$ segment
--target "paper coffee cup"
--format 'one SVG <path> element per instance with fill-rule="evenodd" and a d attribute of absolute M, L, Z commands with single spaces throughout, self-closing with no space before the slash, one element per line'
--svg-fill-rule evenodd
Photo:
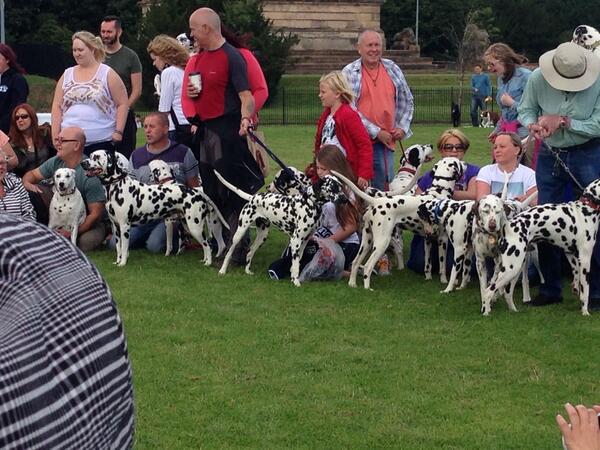
<path fill-rule="evenodd" d="M 202 87 L 201 74 L 197 72 L 193 72 L 189 74 L 189 79 L 192 84 L 195 88 L 196 90 L 201 91 Z"/>

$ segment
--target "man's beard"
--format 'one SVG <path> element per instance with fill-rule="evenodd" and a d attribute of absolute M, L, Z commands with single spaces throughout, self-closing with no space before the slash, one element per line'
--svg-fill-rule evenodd
<path fill-rule="evenodd" d="M 104 44 L 109 46 L 114 45 L 117 41 L 118 38 L 116 36 L 112 38 L 103 38 L 102 40 Z"/>

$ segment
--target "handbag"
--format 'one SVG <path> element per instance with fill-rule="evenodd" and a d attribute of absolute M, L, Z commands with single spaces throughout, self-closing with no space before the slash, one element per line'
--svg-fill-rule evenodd
<path fill-rule="evenodd" d="M 265 150 L 255 141 L 254 141 L 250 135 L 247 135 L 247 142 L 248 148 L 250 152 L 255 160 L 263 176 L 263 177 L 267 177 L 269 172 L 269 158 Z M 261 131 L 253 131 L 253 132 L 263 144 L 265 141 L 264 133 Z"/>
<path fill-rule="evenodd" d="M 173 109 L 171 107 L 170 114 L 173 122 L 175 126 L 175 132 L 178 143 L 186 146 L 191 149 L 193 148 L 195 135 L 192 131 L 190 124 L 180 124 L 175 114 Z"/>

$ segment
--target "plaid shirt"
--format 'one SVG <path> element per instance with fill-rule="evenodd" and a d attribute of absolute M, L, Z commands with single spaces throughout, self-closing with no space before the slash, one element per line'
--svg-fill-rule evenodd
<path fill-rule="evenodd" d="M 40 224 L 12 215 L 0 214 L 0 350 L 0 449 L 62 448 L 85 449 L 116 449 L 131 448 L 133 444 L 134 406 L 131 369 L 122 323 L 108 287 L 95 268 L 69 241 Z"/>
<path fill-rule="evenodd" d="M 381 62 L 393 83 L 396 91 L 395 102 L 395 110 L 394 127 L 404 130 L 405 134 L 404 139 L 409 138 L 412 134 L 410 127 L 413 115 L 414 107 L 413 97 L 405 78 L 400 68 L 391 60 L 382 58 Z M 360 58 L 344 67 L 342 71 L 349 83 L 354 95 L 353 105 L 356 106 L 360 96 L 362 77 L 362 66 Z M 381 128 L 371 122 L 361 113 L 361 119 L 372 139 L 376 138 Z"/>

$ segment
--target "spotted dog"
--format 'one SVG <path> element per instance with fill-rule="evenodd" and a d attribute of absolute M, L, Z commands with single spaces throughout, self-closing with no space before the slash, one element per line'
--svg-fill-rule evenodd
<path fill-rule="evenodd" d="M 471 200 L 464 200 L 458 201 L 446 198 L 444 199 L 432 199 L 424 201 L 418 208 L 418 216 L 422 220 L 427 240 L 437 239 L 438 244 L 440 273 L 445 272 L 448 241 L 452 244 L 454 252 L 454 259 L 450 279 L 446 288 L 440 293 L 448 293 L 455 289 L 460 274 L 461 283 L 457 289 L 463 289 L 468 284 L 472 255 L 472 230 L 473 206 L 475 202 Z M 431 261 L 425 261 L 426 266 L 431 265 Z"/>
<path fill-rule="evenodd" d="M 282 169 L 278 171 L 273 180 L 267 188 L 267 191 L 275 194 L 276 192 L 287 195 L 296 195 L 305 192 L 312 184 L 309 177 L 303 172 L 294 167 L 291 166 L 286 169 Z"/>
<path fill-rule="evenodd" d="M 390 184 L 389 191 L 382 191 L 372 187 L 365 189 L 365 193 L 372 197 L 391 197 L 395 195 L 414 194 L 416 190 L 416 183 L 424 163 L 432 160 L 433 148 L 431 144 L 416 144 L 409 147 L 403 154 L 400 161 L 401 165 L 396 175 Z M 403 243 L 402 228 L 396 227 L 393 232 L 390 244 L 396 258 L 396 265 L 399 271 L 404 268 Z"/>
<path fill-rule="evenodd" d="M 480 112 L 481 122 L 481 127 L 486 128 L 491 128 L 495 127 L 500 118 L 499 114 L 496 112 L 488 110 L 484 110 Z"/>
<path fill-rule="evenodd" d="M 208 229 L 210 233 L 210 236 L 214 237 L 217 243 L 217 251 L 216 256 L 220 256 L 225 251 L 226 247 L 223 237 L 223 225 L 229 230 L 229 226 L 215 204 L 207 195 L 203 195 L 207 204 L 209 213 L 207 220 Z M 149 166 L 154 182 L 160 184 L 177 184 L 172 168 L 164 161 L 157 159 L 149 162 Z M 174 226 L 181 218 L 181 216 L 175 216 L 165 219 L 167 241 L 165 255 L 171 254 L 172 250 L 173 232 Z M 199 191 L 204 194 L 202 187 L 190 188 L 182 185 L 178 185 L 183 189 L 187 191 Z M 180 239 L 177 254 L 181 253 L 183 249 L 183 240 Z"/>
<path fill-rule="evenodd" d="M 395 191 L 403 189 L 411 183 L 418 168 L 422 166 L 423 164 L 432 160 L 433 146 L 430 144 L 416 144 L 407 148 L 405 152 L 402 155 L 400 161 L 400 167 L 389 187 L 389 191 Z M 414 194 L 416 189 L 415 185 L 410 193 Z"/>
<path fill-rule="evenodd" d="M 212 257 L 209 245 L 202 233 L 204 223 L 208 215 L 208 208 L 205 194 L 175 184 L 153 185 L 146 185 L 130 177 L 119 162 L 125 156 L 101 150 L 97 150 L 90 155 L 89 159 L 83 160 L 81 164 L 87 176 L 97 176 L 105 187 L 107 192 L 107 198 L 106 209 L 111 220 L 116 242 L 117 258 L 116 263 L 119 267 L 126 265 L 128 257 L 130 229 L 132 225 L 142 224 L 155 220 L 168 218 L 175 214 L 181 214 L 192 236 L 201 244 L 204 251 L 204 265 L 211 265 Z"/>
<path fill-rule="evenodd" d="M 62 229 L 71 233 L 71 241 L 73 245 L 76 245 L 78 234 L 78 227 L 85 220 L 86 214 L 85 204 L 82 196 L 75 184 L 75 170 L 68 168 L 59 168 L 54 175 L 54 179 L 53 196 L 49 208 L 49 228 L 53 230 Z"/>
<path fill-rule="evenodd" d="M 361 242 L 358 254 L 353 262 L 348 286 L 356 287 L 356 279 L 359 269 L 368 253 L 372 251 L 364 266 L 363 273 L 364 289 L 370 289 L 370 278 L 375 264 L 384 253 L 390 243 L 394 229 L 398 225 L 403 230 L 407 230 L 424 235 L 424 229 L 417 213 L 418 208 L 425 200 L 451 198 L 456 181 L 462 178 L 467 165 L 457 158 L 449 157 L 438 161 L 433 168 L 433 184 L 426 192 L 419 196 L 404 195 L 400 194 L 386 197 L 372 197 L 363 192 L 349 180 L 336 172 L 333 173 L 347 184 L 357 196 L 362 199 L 367 207 L 363 217 L 363 224 Z M 425 245 L 425 258 L 429 258 L 430 246 Z M 426 274 L 426 278 L 431 280 L 431 266 Z"/>
<path fill-rule="evenodd" d="M 486 290 L 482 299 L 482 314 L 487 315 L 490 311 L 492 302 L 507 284 L 511 282 L 518 274 L 525 262 L 528 246 L 539 241 L 548 242 L 562 249 L 567 257 L 574 275 L 574 283 L 581 302 L 581 311 L 583 315 L 589 315 L 588 308 L 591 257 L 595 243 L 600 219 L 600 178 L 589 184 L 585 189 L 580 199 L 563 204 L 547 204 L 535 206 L 513 218 L 505 228 L 504 236 L 500 242 L 501 263 L 494 280 Z"/>
<path fill-rule="evenodd" d="M 308 240 L 313 234 L 318 224 L 323 204 L 329 201 L 347 201 L 339 182 L 334 176 L 327 176 L 321 179 L 303 194 L 289 196 L 284 194 L 264 192 L 253 195 L 247 194 L 224 179 L 219 173 L 215 171 L 217 178 L 229 189 L 248 202 L 240 212 L 238 226 L 219 272 L 222 276 L 226 273 L 232 254 L 241 239 L 252 224 L 256 224 L 257 230 L 256 237 L 247 255 L 246 260 L 245 272 L 251 275 L 250 265 L 254 254 L 267 238 L 271 223 L 290 236 L 290 247 L 292 256 L 291 275 L 291 280 L 296 286 L 300 286 L 299 275 L 299 269 L 300 259 Z"/>
<path fill-rule="evenodd" d="M 505 200 L 507 183 L 503 191 L 500 197 L 490 194 L 477 201 L 474 208 L 474 214 L 472 230 L 473 249 L 476 257 L 476 265 L 479 281 L 481 297 L 483 300 L 485 291 L 490 283 L 485 258 L 493 258 L 496 269 L 501 263 L 498 243 L 504 234 L 504 230 L 509 221 L 528 208 L 530 203 L 537 197 L 537 191 L 524 201 Z M 539 272 L 539 263 L 537 259 L 537 247 L 534 243 L 529 251 L 522 272 L 523 303 L 531 301 L 529 288 L 528 269 L 529 256 L 532 256 Z M 510 310 L 514 310 L 513 293 L 518 277 L 515 277 L 505 292 L 505 298 Z"/>
<path fill-rule="evenodd" d="M 588 25 L 580 25 L 575 28 L 573 33 L 572 42 L 581 46 L 593 52 L 600 57 L 600 32 L 595 28 Z"/>

